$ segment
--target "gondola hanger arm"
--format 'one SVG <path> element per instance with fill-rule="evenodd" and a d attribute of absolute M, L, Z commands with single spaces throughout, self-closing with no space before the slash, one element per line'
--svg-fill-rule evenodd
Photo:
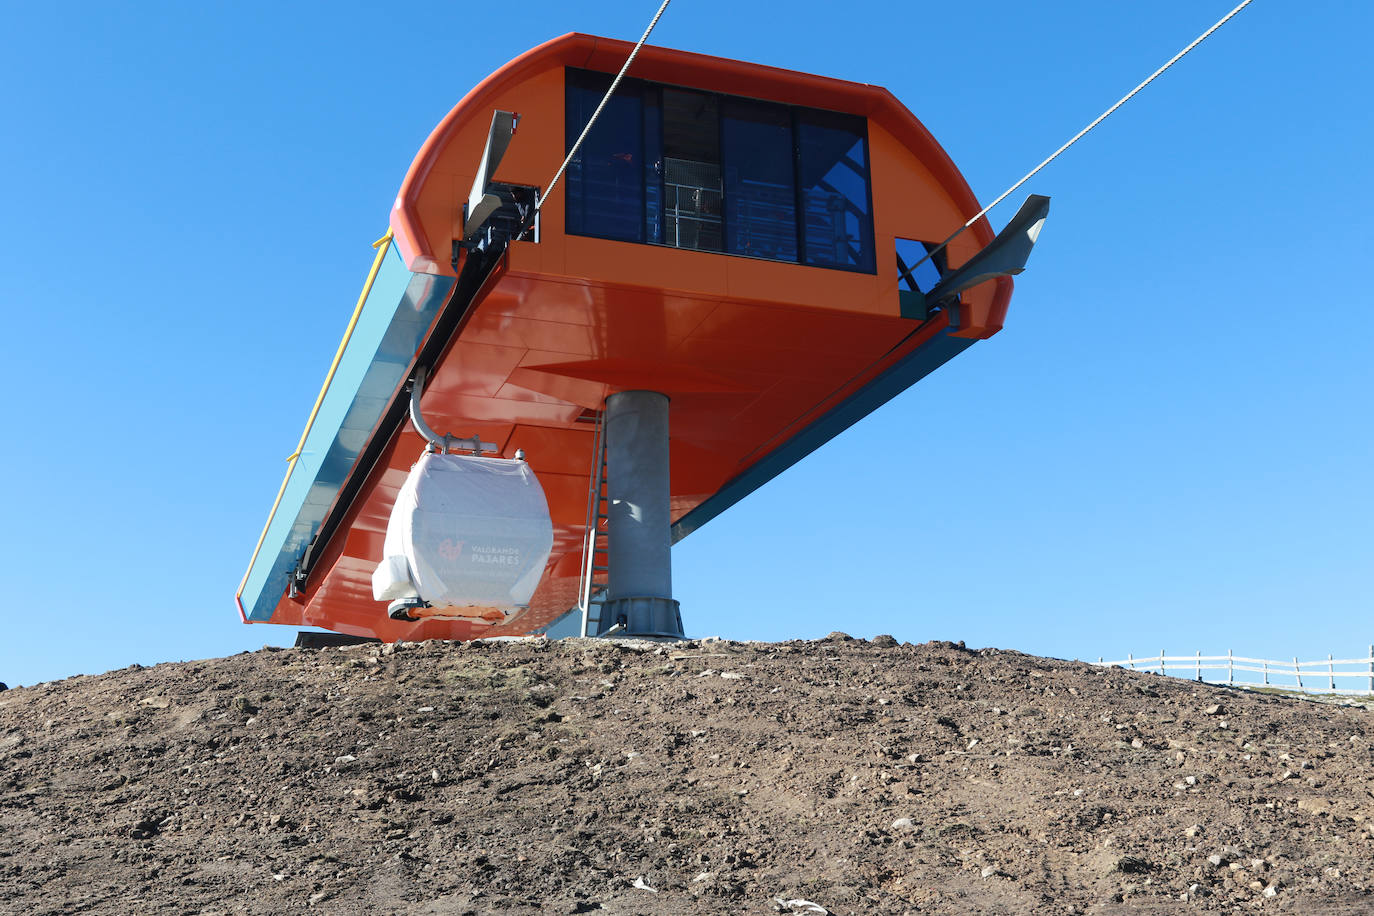
<path fill-rule="evenodd" d="M 483 442 L 479 436 L 460 438 L 449 434 L 439 435 L 428 424 L 422 415 L 421 402 L 427 371 L 424 367 L 418 367 L 410 383 L 410 403 L 409 412 L 412 423 L 417 431 L 427 442 L 430 450 L 444 455 L 454 449 L 473 452 L 477 454 L 499 452 L 499 446 L 495 443 Z"/>

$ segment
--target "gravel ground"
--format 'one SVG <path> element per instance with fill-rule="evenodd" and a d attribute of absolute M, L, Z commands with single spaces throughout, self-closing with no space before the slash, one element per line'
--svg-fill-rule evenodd
<path fill-rule="evenodd" d="M 1374 912 L 1374 762 L 1371 712 L 995 650 L 834 636 L 822 641 L 771 644 L 698 641 L 668 645 L 571 639 L 268 650 L 208 661 L 133 668 L 0 692 L 0 914 L 145 913 L 686 914 Z"/>

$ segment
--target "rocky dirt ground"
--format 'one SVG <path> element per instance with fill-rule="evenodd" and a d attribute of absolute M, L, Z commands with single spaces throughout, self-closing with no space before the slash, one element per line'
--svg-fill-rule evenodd
<path fill-rule="evenodd" d="M 680 914 L 1374 912 L 1374 761 L 1372 713 L 991 649 L 835 636 L 823 641 L 762 644 L 704 641 L 667 645 L 580 640 L 269 650 L 218 660 L 130 669 L 0 692 L 0 914 L 147 913 Z"/>

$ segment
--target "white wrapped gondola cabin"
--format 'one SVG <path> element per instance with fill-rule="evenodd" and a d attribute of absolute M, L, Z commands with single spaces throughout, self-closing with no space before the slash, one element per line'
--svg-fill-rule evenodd
<path fill-rule="evenodd" d="M 553 528 L 544 492 L 531 468 L 525 461 L 427 452 L 415 464 L 400 491 L 388 523 L 382 559 L 372 577 L 375 600 L 424 602 L 435 608 L 452 608 L 461 616 L 492 616 L 486 612 L 512 613 L 527 607 L 550 555 L 553 542 Z"/>

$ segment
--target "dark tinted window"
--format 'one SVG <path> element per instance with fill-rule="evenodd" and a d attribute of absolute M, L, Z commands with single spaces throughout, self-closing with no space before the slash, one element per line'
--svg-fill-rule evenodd
<path fill-rule="evenodd" d="M 645 214 L 645 241 L 660 245 L 663 241 L 663 222 L 662 209 L 663 199 L 662 148 L 663 127 L 661 97 L 661 91 L 657 86 L 647 85 L 642 92 Z"/>
<path fill-rule="evenodd" d="M 718 251 L 722 249 L 722 193 L 719 102 L 717 96 L 705 93 L 664 88 L 662 94 L 663 111 L 664 243 L 676 247 Z"/>
<path fill-rule="evenodd" d="M 900 288 L 917 291 L 923 294 L 930 292 L 941 279 L 945 262 L 946 253 L 943 248 L 933 257 L 929 257 L 930 251 L 936 247 L 934 244 L 916 240 L 897 238 L 895 244 Z"/>
<path fill-rule="evenodd" d="M 946 252 L 941 248 L 932 257 L 929 253 L 938 247 L 934 244 L 916 240 L 895 238 L 896 267 L 898 276 L 898 294 L 901 317 L 924 320 L 931 316 L 931 306 L 926 297 L 940 281 L 947 267 Z"/>
<path fill-rule="evenodd" d="M 640 85 L 622 83 L 606 106 L 568 168 L 567 225 L 569 233 L 630 241 L 645 241 L 644 159 Z M 571 148 L 612 82 L 611 76 L 583 71 L 568 71 L 566 101 L 567 148 Z"/>
<path fill-rule="evenodd" d="M 805 253 L 805 262 L 812 265 L 874 271 L 874 252 L 869 195 L 869 179 L 865 122 L 861 118 L 808 110 L 799 110 L 797 128 Z"/>
<path fill-rule="evenodd" d="M 567 231 L 573 234 L 729 253 L 845 270 L 875 271 L 866 124 L 864 118 L 627 80 L 622 82 L 567 171 Z M 570 148 L 610 85 L 611 75 L 570 69 L 567 73 L 567 143 Z"/>
<path fill-rule="evenodd" d="M 722 149 L 725 166 L 724 196 L 727 252 L 784 261 L 797 261 L 796 187 L 790 110 L 782 106 L 736 99 L 725 99 L 722 123 Z"/>

